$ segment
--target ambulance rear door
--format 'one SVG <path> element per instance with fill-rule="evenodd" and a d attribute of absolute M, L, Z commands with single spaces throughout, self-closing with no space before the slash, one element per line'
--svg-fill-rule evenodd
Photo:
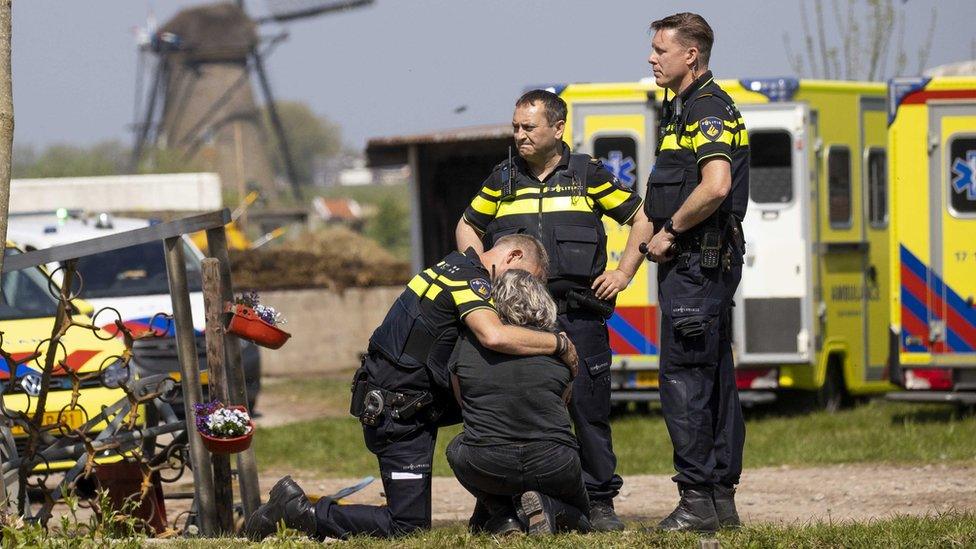
<path fill-rule="evenodd" d="M 930 169 L 930 207 L 928 212 L 930 228 L 930 264 L 927 270 L 916 262 L 902 260 L 904 265 L 920 267 L 927 284 L 927 313 L 933 360 L 936 365 L 976 367 L 976 255 L 976 100 L 930 103 L 929 117 Z M 976 379 L 957 380 L 971 383 L 976 387 Z"/>
<path fill-rule="evenodd" d="M 750 171 L 750 199 L 743 225 L 746 242 L 745 264 L 733 311 L 734 345 L 738 366 L 769 364 L 807 363 L 811 358 L 812 302 L 810 191 L 807 183 L 809 150 L 815 135 L 806 103 L 739 104 L 748 131 L 751 154 Z"/>
<path fill-rule="evenodd" d="M 636 189 L 643 198 L 649 172 L 653 166 L 657 123 L 657 114 L 652 97 L 643 101 L 580 102 L 573 104 L 571 125 L 573 149 L 601 159 L 605 165 L 625 185 Z M 614 380 L 614 389 L 655 389 L 657 385 L 658 343 L 659 342 L 656 273 L 654 264 L 644 261 L 628 289 L 618 295 L 616 312 L 608 322 L 611 347 L 614 354 L 613 368 L 618 371 Z M 606 218 L 605 223 L 608 236 L 608 269 L 615 268 L 625 247 L 630 226 L 622 226 Z"/>

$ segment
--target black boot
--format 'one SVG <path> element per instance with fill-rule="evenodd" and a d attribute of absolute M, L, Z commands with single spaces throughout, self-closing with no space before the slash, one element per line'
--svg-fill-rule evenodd
<path fill-rule="evenodd" d="M 523 532 L 522 523 L 516 518 L 514 514 L 509 513 L 493 516 L 484 524 L 481 532 L 494 536 L 502 537 L 513 534 L 519 534 Z"/>
<path fill-rule="evenodd" d="M 491 517 L 491 514 L 487 506 L 480 500 L 476 500 L 476 504 L 472 514 L 468 522 L 469 531 L 473 534 L 482 533 L 485 529 L 487 523 Z"/>
<path fill-rule="evenodd" d="M 542 535 L 555 533 L 555 519 L 548 505 L 548 499 L 541 493 L 534 491 L 529 491 L 516 498 L 516 507 L 518 516 L 526 528 L 529 535 Z"/>
<path fill-rule="evenodd" d="M 523 526 L 530 535 L 539 535 L 566 532 L 574 532 L 587 533 L 593 530 L 590 521 L 583 511 L 569 504 L 536 491 L 530 491 L 515 499 L 516 513 Z"/>
<path fill-rule="evenodd" d="M 624 531 L 625 527 L 624 523 L 619 519 L 615 512 L 612 500 L 595 500 L 591 502 L 589 512 L 589 521 L 591 526 L 594 531 L 601 532 Z"/>
<path fill-rule="evenodd" d="M 678 505 L 671 514 L 658 524 L 657 529 L 668 531 L 682 531 L 713 532 L 717 530 L 719 526 L 714 503 L 712 499 L 712 491 L 710 486 L 700 485 L 686 485 L 678 487 L 681 497 Z"/>
<path fill-rule="evenodd" d="M 278 523 L 283 520 L 286 526 L 299 531 L 311 537 L 316 535 L 316 524 L 314 510 L 302 489 L 292 480 L 290 476 L 286 476 L 278 481 L 270 492 L 268 502 L 257 509 L 248 520 L 244 530 L 245 535 L 252 540 L 259 540 L 276 533 Z"/>
<path fill-rule="evenodd" d="M 734 498 L 736 490 L 735 485 L 729 485 L 717 484 L 713 486 L 713 501 L 720 528 L 737 528 L 741 527 L 741 522 L 737 512 Z"/>

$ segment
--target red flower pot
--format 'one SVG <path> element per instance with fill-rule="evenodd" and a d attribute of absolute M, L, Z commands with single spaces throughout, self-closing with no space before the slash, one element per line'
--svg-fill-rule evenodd
<path fill-rule="evenodd" d="M 250 447 L 255 427 L 253 421 L 249 421 L 249 431 L 244 435 L 233 437 L 218 437 L 209 435 L 202 432 L 198 431 L 203 441 L 205 447 L 213 454 L 232 454 L 242 452 Z M 246 408 L 242 406 L 230 406 L 226 408 L 241 410 L 246 412 Z"/>
<path fill-rule="evenodd" d="M 242 304 L 228 304 L 227 309 L 229 316 L 226 327 L 228 332 L 267 348 L 274 349 L 280 348 L 292 335 L 268 323 L 259 317 L 252 308 Z"/>

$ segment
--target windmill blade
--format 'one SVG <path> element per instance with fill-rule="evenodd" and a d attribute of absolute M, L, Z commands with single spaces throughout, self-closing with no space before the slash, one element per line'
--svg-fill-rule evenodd
<path fill-rule="evenodd" d="M 149 134 L 153 126 L 153 121 L 157 107 L 157 99 L 160 89 L 164 86 L 166 65 L 161 59 L 156 61 L 153 79 L 149 92 L 149 97 L 145 108 L 142 122 L 136 124 L 136 139 L 132 151 L 132 155 L 130 161 L 130 170 L 134 173 L 137 169 L 148 140 Z"/>
<path fill-rule="evenodd" d="M 270 15 L 256 19 L 256 23 L 260 24 L 272 22 L 283 22 L 312 17 L 325 13 L 355 9 L 373 4 L 375 0 L 267 0 Z"/>
<path fill-rule="evenodd" d="M 300 200 L 301 196 L 297 172 L 295 168 L 288 139 L 283 125 L 279 116 L 275 100 L 265 68 L 262 54 L 255 48 L 252 52 L 253 66 L 258 77 L 259 83 L 265 98 L 265 102 L 280 151 L 287 175 L 294 197 Z"/>

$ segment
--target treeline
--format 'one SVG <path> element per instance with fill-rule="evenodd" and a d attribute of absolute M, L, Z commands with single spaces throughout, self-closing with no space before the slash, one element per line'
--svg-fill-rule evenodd
<path fill-rule="evenodd" d="M 133 173 L 175 173 L 201 171 L 201 167 L 193 165 L 178 151 L 162 149 L 148 151 L 136 167 L 132 166 L 132 146 L 117 140 L 109 140 L 89 145 L 56 144 L 41 148 L 30 145 L 14 144 L 12 163 L 12 178 L 76 177 L 114 175 Z M 318 162 L 332 157 L 342 151 L 341 129 L 324 116 L 315 114 L 309 106 L 302 102 L 278 101 L 278 110 L 289 141 L 300 181 L 311 181 Z M 265 149 L 278 176 L 286 172 L 278 152 L 277 144 L 270 132 L 266 132 Z"/>

